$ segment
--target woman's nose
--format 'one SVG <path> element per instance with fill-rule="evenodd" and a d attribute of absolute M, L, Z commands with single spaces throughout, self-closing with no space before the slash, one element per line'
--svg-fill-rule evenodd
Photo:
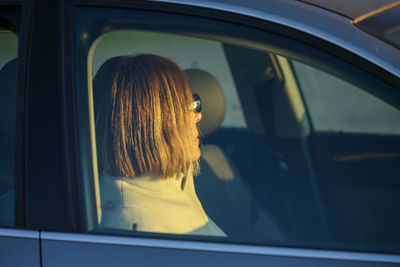
<path fill-rule="evenodd" d="M 198 123 L 202 118 L 202 114 L 200 111 L 199 113 L 195 113 L 194 116 L 195 123 Z"/>

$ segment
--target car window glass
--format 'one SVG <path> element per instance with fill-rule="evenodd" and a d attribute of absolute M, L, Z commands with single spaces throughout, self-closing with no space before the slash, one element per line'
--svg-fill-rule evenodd
<path fill-rule="evenodd" d="M 400 47 L 400 7 L 398 6 L 392 8 L 373 16 L 367 18 L 356 23 L 357 26 L 363 30 L 372 34 L 373 35 L 378 37 L 392 45 L 398 48 Z"/>
<path fill-rule="evenodd" d="M 330 74 L 297 61 L 292 61 L 292 63 L 311 117 L 315 130 L 320 131 L 328 131 L 362 133 L 389 134 L 400 134 L 400 110 L 388 104 L 358 87 L 353 85 Z"/>
<path fill-rule="evenodd" d="M 95 79 L 99 76 L 98 69 L 107 60 L 113 57 L 123 55 L 137 55 L 149 53 L 165 57 L 176 62 L 186 75 L 193 92 L 199 94 L 203 102 L 202 114 L 204 118 L 199 124 L 201 134 L 208 137 L 218 128 L 230 131 L 238 130 L 243 131 L 247 129 L 237 92 L 221 43 L 214 41 L 169 34 L 132 31 L 111 32 L 100 41 L 95 51 L 93 59 L 93 71 Z M 100 186 L 100 193 L 102 204 L 102 224 L 107 227 L 114 225 L 113 223 L 106 223 L 108 211 L 103 202 L 110 202 L 108 190 Z M 205 162 L 211 161 L 214 156 L 216 147 L 204 145 L 203 155 L 210 154 L 209 158 L 204 158 Z M 209 92 L 203 88 L 198 88 L 213 82 L 218 91 Z M 100 184 L 104 184 L 108 176 L 99 167 Z M 97 141 L 98 156 L 103 148 L 101 141 Z M 230 179 L 231 174 L 225 177 L 226 173 L 222 173 L 221 179 Z M 193 233 L 201 232 L 201 229 L 194 229 Z M 209 104 L 214 101 L 215 107 Z M 222 150 L 217 152 L 223 156 Z M 96 88 L 94 84 L 94 92 Z"/>
<path fill-rule="evenodd" d="M 245 128 L 246 124 L 241 109 L 241 104 L 237 94 L 233 80 L 229 71 L 229 67 L 224 56 L 224 52 L 219 42 L 169 34 L 135 31 L 117 31 L 109 34 L 103 38 L 96 48 L 93 60 L 93 69 L 94 75 L 105 60 L 111 57 L 121 55 L 132 55 L 146 53 L 151 53 L 170 58 L 177 62 L 183 70 L 190 69 L 202 69 L 212 73 L 221 84 L 227 104 L 226 105 L 228 110 L 221 125 L 223 127 L 234 127 Z"/>
<path fill-rule="evenodd" d="M 161 26 L 142 29 L 126 22 L 130 17 L 124 17 L 123 23 L 103 28 L 104 32 L 86 44 L 88 29 L 83 27 L 77 39 L 77 65 L 76 80 L 79 103 L 82 158 L 92 160 L 91 166 L 86 160 L 82 164 L 87 172 L 82 176 L 86 213 L 87 231 L 125 235 L 161 237 L 311 248 L 393 252 L 398 249 L 400 216 L 395 212 L 400 202 L 398 173 L 400 144 L 398 121 L 400 95 L 398 91 L 371 75 L 335 57 L 293 41 L 248 28 L 235 31 L 236 25 L 222 25 L 234 32 L 228 39 L 223 32 L 214 33 L 219 23 L 207 21 L 202 32 L 188 33 L 188 29 L 167 32 Z M 161 56 L 176 63 L 183 71 L 193 93 L 198 93 L 203 103 L 202 116 L 199 126 L 201 137 L 200 173 L 192 179 L 172 179 L 176 193 L 168 194 L 158 177 L 146 176 L 110 175 L 110 165 L 117 166 L 123 157 L 109 156 L 127 146 L 112 140 L 112 149 L 108 149 L 110 130 L 114 134 L 138 119 L 133 117 L 117 126 L 103 127 L 104 119 L 98 120 L 99 112 L 120 114 L 102 107 L 120 106 L 110 95 L 98 95 L 99 88 L 108 88 L 112 95 L 119 88 L 138 88 L 139 84 L 127 83 L 126 87 L 117 86 L 125 82 L 117 78 L 131 68 L 126 60 L 143 54 Z M 196 203 L 190 205 L 203 208 L 206 216 L 193 223 L 192 228 L 182 225 L 191 212 L 166 206 L 184 189 L 189 188 Z M 83 9 L 76 20 L 83 23 L 89 18 Z M 152 130 L 143 131 L 145 136 L 154 138 L 155 134 Z M 140 103 L 126 105 L 133 110 L 142 107 Z M 137 78 L 150 77 L 143 68 Z M 249 32 L 249 42 L 243 41 L 243 32 Z M 266 36 L 254 45 L 254 36 Z M 104 159 L 108 157 L 112 158 L 105 168 Z M 126 140 L 134 139 L 131 129 Z M 361 99 L 364 105 L 352 106 Z M 136 157 L 134 162 L 144 159 Z M 145 109 L 139 115 L 149 111 Z"/>
<path fill-rule="evenodd" d="M 0 26 L 0 106 L 1 113 L 0 120 L 0 225 L 5 225 L 10 226 L 14 224 L 14 201 L 13 196 L 14 168 L 14 136 L 15 114 L 16 90 L 17 53 L 18 41 L 16 33 L 5 28 L 1 28 L 1 24 Z"/>

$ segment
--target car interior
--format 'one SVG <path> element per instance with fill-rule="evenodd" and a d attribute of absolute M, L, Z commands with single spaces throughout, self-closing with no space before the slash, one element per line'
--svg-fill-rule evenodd
<path fill-rule="evenodd" d="M 201 174 L 195 178 L 195 188 L 201 202 L 208 215 L 223 229 L 228 236 L 254 237 L 258 235 L 267 236 L 273 239 L 283 238 L 282 233 L 271 214 L 266 213 L 264 209 L 254 197 L 247 183 L 241 174 L 245 169 L 239 169 L 233 158 L 240 150 L 241 146 L 250 147 L 248 143 L 253 137 L 246 131 L 233 129 L 221 129 L 220 125 L 226 112 L 226 105 L 224 95 L 221 87 L 217 80 L 208 72 L 198 69 L 184 70 L 192 91 L 201 95 L 204 103 L 204 115 L 199 127 L 204 139 L 204 144 L 201 148 Z"/>
<path fill-rule="evenodd" d="M 399 231 L 388 233 L 388 229 L 394 229 L 400 218 L 395 212 L 394 203 L 399 203 L 397 171 L 399 144 L 399 135 L 377 135 L 331 131 L 318 131 L 313 123 L 304 93 L 306 88 L 299 81 L 299 74 L 292 59 L 271 52 L 230 43 L 164 33 L 137 31 L 112 32 L 98 43 L 93 58 L 93 72 L 109 57 L 126 54 L 153 53 L 172 58 L 181 66 L 187 77 L 192 91 L 200 95 L 204 103 L 202 120 L 199 124 L 202 139 L 201 174 L 195 178 L 196 192 L 206 212 L 232 240 L 260 242 L 303 242 L 322 244 L 356 242 L 390 242 L 398 239 Z M 384 94 L 375 92 L 376 84 L 366 85 L 365 80 L 360 81 L 350 74 L 353 68 L 349 67 L 337 70 L 321 59 L 314 62 L 305 56 L 306 64 L 314 64 L 332 77 L 355 84 L 368 94 L 385 103 L 389 98 L 389 105 L 396 107 L 396 101 Z M 373 155 L 378 155 L 377 159 L 344 156 L 362 153 L 364 148 L 371 149 Z M 379 157 L 380 150 L 390 154 L 390 159 Z M 374 214 L 362 209 L 362 205 L 373 208 Z M 368 145 L 372 140 L 380 140 L 376 145 Z M 232 97 L 236 93 L 237 101 L 232 103 Z M 389 90 L 388 95 L 397 93 Z M 203 53 L 198 52 L 200 46 Z"/>

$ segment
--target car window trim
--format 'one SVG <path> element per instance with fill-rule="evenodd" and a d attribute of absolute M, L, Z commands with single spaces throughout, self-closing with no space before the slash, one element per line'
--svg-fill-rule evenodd
<path fill-rule="evenodd" d="M 3 237 L 11 237 L 24 238 L 35 239 L 39 239 L 39 231 L 31 230 L 14 229 L 0 228 L 0 238 Z"/>
<path fill-rule="evenodd" d="M 234 253 L 271 256 L 293 257 L 297 257 L 317 259 L 344 260 L 368 262 L 395 263 L 400 263 L 400 255 L 359 252 L 348 252 L 340 251 L 281 247 L 263 246 L 236 244 L 220 243 L 199 241 L 177 240 L 172 240 L 136 237 L 116 236 L 89 234 L 79 234 L 52 232 L 42 231 L 40 235 L 41 240 L 52 241 L 75 242 L 93 244 L 136 246 L 154 248 L 160 248 L 201 251 L 227 253 Z"/>

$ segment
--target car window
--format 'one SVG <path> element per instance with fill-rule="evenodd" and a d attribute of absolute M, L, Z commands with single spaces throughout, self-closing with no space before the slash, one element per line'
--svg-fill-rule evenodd
<path fill-rule="evenodd" d="M 80 142 L 83 172 L 82 179 L 87 231 L 113 234 L 253 244 L 262 244 L 294 247 L 393 252 L 398 248 L 400 232 L 397 228 L 400 218 L 395 209 L 400 203 L 398 174 L 400 143 L 398 124 L 400 93 L 375 77 L 333 56 L 300 43 L 270 33 L 219 22 L 176 16 L 166 16 L 174 29 L 151 23 L 151 14 L 134 13 L 141 19 L 139 23 L 130 12 L 121 10 L 102 14 L 82 9 L 77 13 L 76 80 L 79 108 Z M 174 61 L 183 72 L 192 92 L 198 94 L 202 101 L 202 118 L 198 125 L 201 142 L 200 172 L 192 178 L 184 173 L 183 178 L 162 180 L 156 175 L 115 175 L 125 163 L 124 156 L 121 152 L 137 146 L 132 141 L 139 135 L 152 141 L 157 133 L 152 126 L 138 132 L 132 125 L 150 113 L 148 98 L 140 98 L 143 102 L 129 102 L 137 92 L 154 86 L 147 68 L 135 66 L 139 60 Z M 130 149 L 132 165 L 152 159 L 132 155 L 140 149 Z M 191 26 L 182 28 L 173 22 L 188 18 Z M 187 200 L 181 202 L 176 197 L 186 190 L 191 191 Z M 121 92 L 123 101 L 115 99 L 116 92 Z M 203 210 L 202 215 L 189 213 L 199 209 Z M 160 78 L 167 69 L 158 69 Z M 126 120 L 119 120 L 127 114 L 132 117 Z M 165 87 L 161 87 L 158 92 L 164 93 Z M 145 125 L 153 125 L 156 118 Z M 100 24 L 91 23 L 91 17 Z M 123 139 L 114 139 L 118 133 Z M 203 219 L 187 220 L 199 216 Z M 189 212 L 182 207 L 192 207 Z M 126 109 L 114 109 L 121 106 Z M 117 124 L 108 123 L 115 120 Z"/>
<path fill-rule="evenodd" d="M 107 34 L 97 45 L 93 59 L 93 74 L 95 75 L 98 69 L 104 61 L 112 57 L 120 55 L 131 55 L 147 53 L 151 53 L 163 56 L 171 59 L 178 63 L 183 70 L 192 69 L 201 69 L 212 73 L 221 84 L 224 94 L 228 111 L 222 121 L 221 127 L 234 127 L 245 128 L 246 124 L 243 115 L 240 101 L 238 97 L 236 89 L 221 44 L 215 41 L 177 35 L 138 31 L 118 31 Z"/>
<path fill-rule="evenodd" d="M 204 136 L 210 136 L 219 128 L 224 129 L 228 132 L 239 131 L 247 131 L 247 127 L 236 88 L 222 46 L 221 42 L 171 34 L 139 31 L 118 31 L 110 33 L 101 39 L 96 48 L 93 58 L 93 76 L 95 80 L 100 78 L 99 68 L 109 59 L 120 55 L 131 56 L 143 54 L 153 54 L 170 59 L 177 63 L 186 75 L 193 93 L 199 94 L 203 102 L 202 113 L 204 117 L 199 123 L 200 133 Z M 99 166 L 100 194 L 100 199 L 102 207 L 102 225 L 106 227 L 115 224 L 107 218 L 108 209 L 106 208 L 112 201 L 108 187 L 104 185 L 107 181 L 107 175 Z M 203 150 L 203 160 L 212 161 L 207 156 L 207 151 L 211 151 L 217 147 L 204 145 Z M 214 92 L 210 92 L 205 88 L 200 88 L 214 82 Z M 97 140 L 98 158 L 103 148 L 102 142 Z M 232 173 L 227 177 L 223 176 L 219 179 L 231 179 Z M 93 90 L 96 95 L 96 87 L 94 83 Z M 217 151 L 223 156 L 222 150 Z M 215 157 L 213 152 L 209 157 Z M 132 227 L 132 222 L 128 227 Z M 215 106 L 211 105 L 214 101 Z M 95 100 L 95 109 L 97 104 Z"/>
<path fill-rule="evenodd" d="M 293 67 L 309 111 L 314 128 L 317 131 L 353 132 L 354 133 L 389 134 L 400 135 L 400 110 L 354 85 L 325 72 L 312 67 L 297 61 L 292 61 Z"/>
<path fill-rule="evenodd" d="M 399 17 L 400 13 L 400 8 L 397 6 L 375 15 L 356 22 L 356 25 L 367 32 L 373 35 L 378 37 L 392 45 L 398 48 L 400 47 L 400 21 Z"/>
<path fill-rule="evenodd" d="M 14 200 L 13 196 L 14 170 L 14 129 L 15 121 L 16 99 L 16 85 L 18 38 L 16 33 L 10 30 L 9 26 L 10 24 L 6 18 L 0 17 L 0 100 L 0 160 L 0 225 L 5 226 L 10 226 L 14 224 Z"/>

